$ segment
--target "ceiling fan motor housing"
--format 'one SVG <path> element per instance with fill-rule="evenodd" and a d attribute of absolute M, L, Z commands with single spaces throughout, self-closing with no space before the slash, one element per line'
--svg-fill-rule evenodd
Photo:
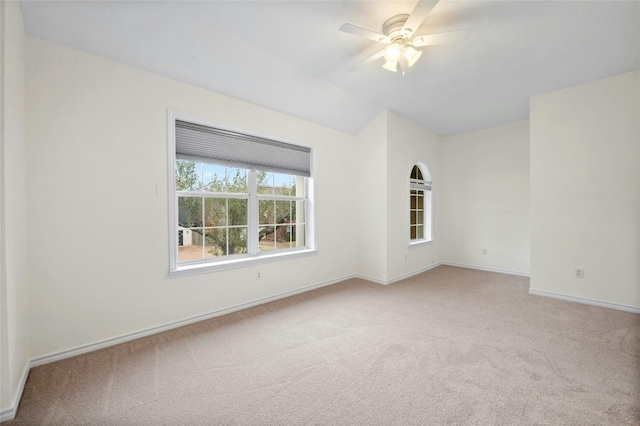
<path fill-rule="evenodd" d="M 410 15 L 408 14 L 398 14 L 388 19 L 383 25 L 383 33 L 389 37 L 389 39 L 393 41 L 400 38 L 407 39 L 413 34 L 410 33 L 406 35 L 403 31 L 403 27 Z"/>

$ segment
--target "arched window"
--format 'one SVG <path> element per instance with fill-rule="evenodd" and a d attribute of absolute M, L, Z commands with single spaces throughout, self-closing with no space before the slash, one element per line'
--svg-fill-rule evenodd
<path fill-rule="evenodd" d="M 410 176 L 410 242 L 415 242 L 432 241 L 432 183 L 430 174 L 425 165 L 419 163 L 413 166 Z"/>

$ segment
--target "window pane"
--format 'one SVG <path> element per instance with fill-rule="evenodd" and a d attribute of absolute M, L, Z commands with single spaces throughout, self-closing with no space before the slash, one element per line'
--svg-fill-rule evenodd
<path fill-rule="evenodd" d="M 291 232 L 290 225 L 281 225 L 276 227 L 276 249 L 286 249 L 291 247 Z"/>
<path fill-rule="evenodd" d="M 201 164 L 192 161 L 180 160 L 176 160 L 176 168 L 175 172 L 176 182 L 176 189 L 179 191 L 195 191 L 199 190 L 201 182 Z"/>
<path fill-rule="evenodd" d="M 178 262 L 182 262 L 203 259 L 203 248 L 201 235 L 203 230 L 197 229 L 190 229 L 179 227 L 178 230 Z"/>
<path fill-rule="evenodd" d="M 275 228 L 272 226 L 268 226 L 264 227 L 259 227 L 259 252 L 274 250 L 275 248 Z"/>
<path fill-rule="evenodd" d="M 228 232 L 229 238 L 228 248 L 230 255 L 237 254 L 247 253 L 247 227 L 239 227 L 237 228 L 230 228 Z"/>
<path fill-rule="evenodd" d="M 212 226 L 226 226 L 227 211 L 226 204 L 227 200 L 222 198 L 205 198 L 205 226 L 211 227 Z"/>
<path fill-rule="evenodd" d="M 259 225 L 270 224 L 274 224 L 275 220 L 275 200 L 259 200 Z"/>
<path fill-rule="evenodd" d="M 203 166 L 203 187 L 206 191 L 217 192 L 225 192 L 225 177 L 226 167 L 219 165 L 208 164 L 204 163 Z"/>
<path fill-rule="evenodd" d="M 179 225 L 183 227 L 202 227 L 202 198 L 198 197 L 179 197 L 178 201 Z"/>
<path fill-rule="evenodd" d="M 290 190 L 292 183 L 292 176 L 287 174 L 283 174 L 275 173 L 274 176 L 274 193 L 277 195 L 283 195 L 287 196 L 291 195 Z"/>
<path fill-rule="evenodd" d="M 277 200 L 276 203 L 276 219 L 275 223 L 278 224 L 289 223 L 291 219 L 291 209 L 292 201 L 287 201 Z"/>
<path fill-rule="evenodd" d="M 244 199 L 229 199 L 228 202 L 229 209 L 228 213 L 229 221 L 229 226 L 247 225 L 247 210 L 248 200 Z"/>
<path fill-rule="evenodd" d="M 410 240 L 423 240 L 425 237 L 425 221 L 429 221 L 430 227 L 431 213 L 431 193 L 429 189 L 430 185 L 425 180 L 423 172 L 418 165 L 414 165 L 410 178 Z M 425 212 L 425 206 L 429 210 Z M 425 199 L 428 195 L 429 199 Z"/>
<path fill-rule="evenodd" d="M 273 193 L 274 180 L 274 176 L 272 172 L 257 171 L 256 174 L 257 194 L 265 194 L 272 195 Z"/>
<path fill-rule="evenodd" d="M 226 232 L 226 228 L 219 228 L 215 229 L 206 229 L 205 250 L 205 257 L 209 258 L 214 257 L 223 256 L 227 254 Z"/>
<path fill-rule="evenodd" d="M 227 170 L 227 182 L 226 191 L 233 193 L 247 193 L 248 191 L 247 169 L 228 167 Z"/>
<path fill-rule="evenodd" d="M 421 171 L 418 166 L 414 166 L 411 173 L 411 179 L 416 179 L 423 180 L 423 176 Z"/>

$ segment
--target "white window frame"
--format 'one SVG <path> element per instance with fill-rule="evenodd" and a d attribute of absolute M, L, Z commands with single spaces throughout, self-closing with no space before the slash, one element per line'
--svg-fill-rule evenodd
<path fill-rule="evenodd" d="M 169 249 L 169 277 L 177 277 L 240 268 L 269 263 L 280 260 L 304 257 L 317 254 L 315 239 L 313 167 L 313 150 L 311 146 L 311 176 L 306 178 L 305 229 L 305 247 L 288 249 L 280 251 L 259 252 L 257 238 L 258 226 L 253 227 L 249 218 L 247 234 L 249 254 L 222 257 L 193 262 L 178 263 L 178 193 L 175 180 L 176 149 L 175 132 L 176 120 L 184 121 L 202 125 L 264 138 L 276 139 L 271 136 L 248 131 L 226 123 L 217 122 L 190 114 L 174 110 L 167 109 L 168 157 L 168 187 Z M 291 200 L 295 198 L 257 194 L 255 174 L 256 170 L 250 168 L 248 172 L 249 195 L 248 200 L 248 214 L 250 218 L 258 216 L 258 199 L 276 199 L 281 198 Z M 244 198 L 244 195 L 229 193 L 204 193 L 192 192 L 193 196 L 200 197 L 218 196 L 222 198 Z M 182 196 L 187 192 L 181 192 Z"/>
<path fill-rule="evenodd" d="M 409 199 L 408 198 L 409 213 L 411 213 L 411 191 L 415 190 L 423 192 L 423 238 L 417 239 L 411 239 L 411 231 L 409 234 L 409 245 L 414 246 L 435 241 L 433 233 L 434 227 L 434 205 L 433 182 L 429 169 L 423 162 L 415 162 L 409 171 L 409 188 L 407 192 Z M 411 178 L 411 175 L 414 167 L 418 167 L 423 176 L 422 183 Z M 409 214 L 409 231 L 412 225 Z M 425 184 L 429 185 L 430 189 L 425 189 Z M 429 201 L 427 204 L 427 191 L 429 194 Z M 427 227 L 427 221 L 429 222 Z"/>

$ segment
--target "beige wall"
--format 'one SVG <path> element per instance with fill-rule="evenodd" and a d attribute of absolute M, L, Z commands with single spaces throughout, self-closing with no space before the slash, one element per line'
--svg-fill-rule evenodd
<path fill-rule="evenodd" d="M 439 218 L 441 212 L 438 202 L 441 195 L 441 140 L 440 136 L 413 123 L 390 111 L 385 111 L 358 134 L 358 214 L 357 218 L 358 240 L 358 275 L 382 283 L 389 283 L 429 268 L 441 261 L 442 230 Z M 428 166 L 434 182 L 435 225 L 433 242 L 409 246 L 409 177 L 413 166 L 419 162 Z"/>
<path fill-rule="evenodd" d="M 356 201 L 353 195 L 356 178 L 356 137 L 127 66 L 35 38 L 27 37 L 28 203 L 31 292 L 29 302 L 32 358 L 35 358 L 263 299 L 353 275 L 356 267 Z M 192 114 L 256 134 L 314 147 L 317 255 L 244 268 L 173 279 L 166 277 L 169 269 L 167 179 L 167 108 Z M 262 279 L 255 280 L 259 269 Z"/>
<path fill-rule="evenodd" d="M 1 71 L 1 114 L 0 137 L 2 157 L 0 167 L 1 181 L 0 226 L 1 231 L 0 246 L 0 374 L 2 379 L 0 383 L 0 409 L 3 417 L 13 415 L 29 360 L 27 304 L 28 300 L 27 272 L 26 169 L 24 69 L 25 69 L 24 52 L 25 35 L 19 1 L 2 1 L 0 5 L 0 21 L 2 46 Z"/>
<path fill-rule="evenodd" d="M 440 136 L 392 112 L 388 112 L 388 136 L 386 169 L 387 173 L 387 241 L 387 281 L 393 281 L 431 267 L 442 260 L 441 249 L 446 238 L 443 231 L 442 208 L 442 140 Z M 433 241 L 410 246 L 409 179 L 412 168 L 417 162 L 427 166 L 433 182 Z"/>
<path fill-rule="evenodd" d="M 384 282 L 387 278 L 387 247 L 386 243 L 387 235 L 387 170 L 386 166 L 387 158 L 388 111 L 384 111 L 358 134 L 358 140 L 357 177 L 353 187 L 353 192 L 358 201 L 356 226 L 358 239 L 357 252 L 357 272 L 362 276 L 375 280 Z"/>
<path fill-rule="evenodd" d="M 529 121 L 515 123 L 443 138 L 444 213 L 445 243 L 445 260 L 449 263 L 481 268 L 527 274 L 530 270 L 529 174 Z"/>
<path fill-rule="evenodd" d="M 531 290 L 559 295 L 564 295 L 640 308 L 640 289 L 638 236 L 640 223 L 639 206 L 640 84 L 638 70 L 532 98 L 530 103 L 531 173 Z M 584 268 L 584 279 L 576 278 L 574 269 Z"/>

